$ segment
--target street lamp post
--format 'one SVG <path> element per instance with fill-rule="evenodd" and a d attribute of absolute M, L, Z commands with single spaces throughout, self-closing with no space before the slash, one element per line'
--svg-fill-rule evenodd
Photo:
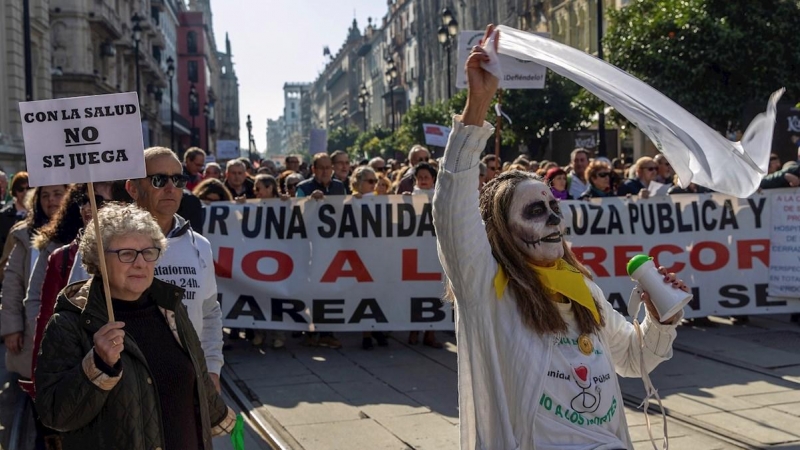
<path fill-rule="evenodd" d="M 196 136 L 195 119 L 199 112 L 198 109 L 198 100 L 199 102 L 197 91 L 194 84 L 192 83 L 190 88 L 189 95 L 189 113 L 192 119 L 192 126 L 191 145 L 196 146 L 198 145 Z"/>
<path fill-rule="evenodd" d="M 252 124 L 251 117 L 248 113 L 247 118 L 246 126 L 248 131 L 248 158 L 252 150 L 252 144 L 253 140 L 252 129 Z"/>
<path fill-rule="evenodd" d="M 366 133 L 367 130 L 367 110 L 370 94 L 366 88 L 365 84 L 362 84 L 358 97 L 358 101 L 363 110 L 363 128 Z"/>
<path fill-rule="evenodd" d="M 443 45 L 447 55 L 447 97 L 450 98 L 452 94 L 451 81 L 451 52 L 455 38 L 458 33 L 458 23 L 454 18 L 449 9 L 445 8 L 442 12 L 442 25 L 438 30 L 437 34 L 439 42 Z"/>
<path fill-rule="evenodd" d="M 175 152 L 174 131 L 174 109 L 173 105 L 174 91 L 173 92 L 174 86 L 173 79 L 175 72 L 174 60 L 171 56 L 166 59 L 167 67 L 167 74 L 169 78 L 170 86 L 170 129 L 171 147 Z"/>
<path fill-rule="evenodd" d="M 605 104 L 603 103 L 599 112 L 598 119 L 598 156 L 607 157 L 607 146 L 605 132 L 605 113 L 604 115 Z M 603 33 L 603 0 L 597 0 L 597 29 L 598 51 L 598 58 L 603 61 L 603 49 L 602 45 Z"/>
<path fill-rule="evenodd" d="M 346 99 L 343 103 L 343 106 L 341 111 L 340 114 L 343 120 L 343 125 L 346 130 L 347 126 L 347 120 L 349 111 L 348 109 L 347 102 Z"/>
<path fill-rule="evenodd" d="M 209 126 L 211 114 L 211 107 L 207 101 L 204 106 L 205 130 L 205 148 L 206 153 L 210 153 L 209 130 Z"/>
<path fill-rule="evenodd" d="M 385 79 L 389 88 L 392 120 L 391 119 L 392 127 L 392 132 L 395 133 L 396 123 L 396 119 L 394 99 L 394 87 L 396 80 L 398 76 L 398 72 L 393 60 L 390 56 L 387 61 L 387 70 L 385 73 Z"/>
<path fill-rule="evenodd" d="M 140 80 L 139 57 L 139 44 L 141 40 L 141 34 L 142 30 L 140 25 L 141 17 L 135 12 L 131 19 L 133 23 L 133 31 L 132 38 L 134 42 L 135 59 L 136 81 L 136 88 L 137 96 L 141 95 L 140 94 Z"/>
<path fill-rule="evenodd" d="M 26 101 L 33 101 L 33 80 L 32 57 L 31 28 L 29 0 L 23 0 L 23 28 L 24 60 L 25 82 L 25 97 Z"/>

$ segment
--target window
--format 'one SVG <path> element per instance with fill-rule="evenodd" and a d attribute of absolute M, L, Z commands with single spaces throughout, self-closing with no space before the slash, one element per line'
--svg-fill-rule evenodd
<path fill-rule="evenodd" d="M 194 31 L 189 31 L 187 34 L 187 51 L 190 53 L 197 53 L 198 51 L 197 40 L 197 33 Z"/>
<path fill-rule="evenodd" d="M 187 66 L 188 76 L 189 81 L 197 83 L 198 81 L 198 65 L 197 61 L 189 61 Z"/>

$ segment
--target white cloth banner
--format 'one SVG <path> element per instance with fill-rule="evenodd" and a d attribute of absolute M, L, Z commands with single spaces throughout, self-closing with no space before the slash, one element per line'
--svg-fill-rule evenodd
<path fill-rule="evenodd" d="M 784 90 L 775 91 L 769 99 L 766 112 L 756 117 L 746 129 L 741 142 L 731 142 L 657 90 L 627 73 L 601 60 L 576 49 L 552 40 L 504 26 L 498 26 L 500 35 L 498 53 L 535 62 L 577 83 L 616 109 L 649 137 L 670 162 L 678 175 L 683 188 L 692 182 L 719 192 L 742 198 L 750 196 L 758 189 L 762 177 L 766 174 L 771 150 L 777 103 Z M 488 48 L 492 61 L 485 67 L 494 73 L 498 62 L 491 43 Z M 496 73 L 498 77 L 502 79 L 502 73 Z"/>
<path fill-rule="evenodd" d="M 308 199 L 283 202 L 279 200 L 251 201 L 244 205 L 216 202 L 207 207 L 204 231 L 214 250 L 218 288 L 225 326 L 266 329 L 344 331 L 453 329 L 452 308 L 439 302 L 444 290 L 427 196 L 372 196 L 359 199 L 351 197 L 330 197 L 320 202 Z M 637 201 L 624 198 L 596 199 L 591 202 L 569 201 L 563 204 L 573 250 L 594 274 L 597 282 L 615 308 L 627 314 L 626 302 L 633 284 L 624 269 L 630 257 L 638 253 L 648 254 L 677 274 L 694 288 L 694 299 L 686 309 L 686 317 L 800 312 L 800 298 L 774 298 L 767 295 L 769 278 L 771 214 L 769 196 L 758 194 L 745 200 L 719 194 L 691 195 L 686 194 Z M 800 190 L 777 190 L 770 196 L 788 192 L 800 195 Z"/>

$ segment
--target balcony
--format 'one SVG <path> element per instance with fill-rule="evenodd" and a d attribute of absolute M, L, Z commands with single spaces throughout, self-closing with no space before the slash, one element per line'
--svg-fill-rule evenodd
<path fill-rule="evenodd" d="M 93 28 L 102 30 L 113 39 L 118 39 L 122 38 L 123 34 L 122 22 L 119 16 L 115 10 L 104 2 L 97 5 L 96 8 L 88 13 L 90 23 Z"/>

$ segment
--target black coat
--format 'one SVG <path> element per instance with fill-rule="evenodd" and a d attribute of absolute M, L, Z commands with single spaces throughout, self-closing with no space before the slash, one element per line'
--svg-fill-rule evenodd
<path fill-rule="evenodd" d="M 149 450 L 164 447 L 164 434 L 170 431 L 164 429 L 158 392 L 147 362 L 133 338 L 129 334 L 124 337 L 124 350 L 121 355 L 122 373 L 117 377 L 108 377 L 93 364 L 93 336 L 108 320 L 101 279 L 97 277 L 67 286 L 60 294 L 54 312 L 45 331 L 36 369 L 36 408 L 43 424 L 60 432 L 64 449 L 104 449 Z M 199 340 L 181 303 L 184 290 L 154 278 L 150 293 L 166 319 L 164 326 L 168 326 L 172 317 L 181 346 L 191 359 L 197 377 L 195 402 L 202 431 L 202 441 L 206 449 L 212 449 L 211 436 L 231 429 L 236 418 L 217 392 L 208 374 Z"/>

